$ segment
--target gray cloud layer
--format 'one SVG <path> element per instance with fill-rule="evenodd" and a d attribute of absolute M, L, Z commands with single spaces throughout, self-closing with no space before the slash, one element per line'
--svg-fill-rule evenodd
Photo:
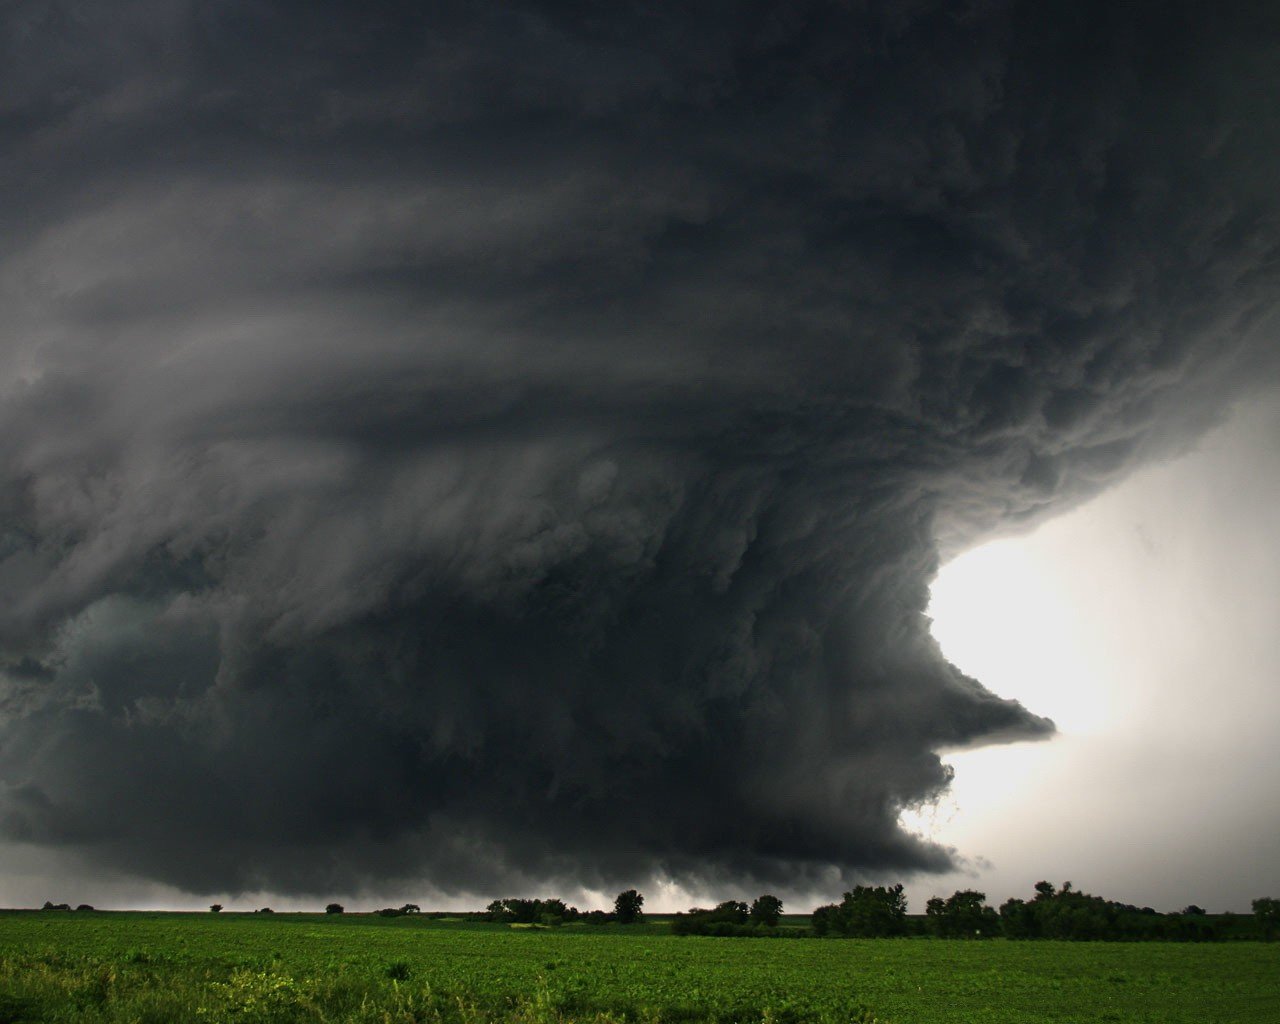
<path fill-rule="evenodd" d="M 664 13 L 642 5 L 198 5 L 30 3 L 3 15 L 0 96 L 0 530 L 0 829 L 7 838 L 56 846 L 190 890 L 349 891 L 378 876 L 424 876 L 445 891 L 553 879 L 600 887 L 638 878 L 791 880 L 882 870 L 945 870 L 953 855 L 901 832 L 896 813 L 948 784 L 938 749 L 1046 733 L 1051 725 L 946 664 L 922 614 L 941 551 L 1065 506 L 1196 435 L 1247 381 L 1272 375 L 1278 243 L 1275 17 L 1244 5 L 1140 9 L 1089 4 L 714 4 Z"/>

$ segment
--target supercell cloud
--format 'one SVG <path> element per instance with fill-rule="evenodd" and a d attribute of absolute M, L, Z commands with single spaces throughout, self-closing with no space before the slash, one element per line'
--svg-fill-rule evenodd
<path fill-rule="evenodd" d="M 939 750 L 1049 734 L 1052 724 L 961 674 L 941 657 L 922 611 L 939 558 L 988 533 L 1037 520 L 1197 437 L 1251 381 L 1273 378 L 1280 241 L 1277 28 L 1273 5 L 1025 3 L 189 4 L 27 3 L 0 18 L 0 835 L 196 891 L 350 892 L 385 878 L 419 878 L 447 893 L 544 881 L 602 887 L 654 877 L 782 882 L 949 868 L 954 854 L 901 831 L 897 812 L 948 785 Z"/>

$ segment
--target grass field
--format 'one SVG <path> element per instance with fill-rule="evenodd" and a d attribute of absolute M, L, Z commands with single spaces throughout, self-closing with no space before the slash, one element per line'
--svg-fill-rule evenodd
<path fill-rule="evenodd" d="M 181 1021 L 251 1024 L 310 1021 L 554 1024 L 559 1021 L 716 1022 L 943 1024 L 1070 1022 L 1142 1022 L 1146 1024 L 1280 1023 L 1280 945 L 1243 942 L 1204 944 L 805 939 L 737 939 L 671 936 L 661 924 L 633 927 L 577 925 L 543 931 L 413 917 L 386 919 L 365 916 L 12 912 L 0 914 L 0 1023 L 73 1021 L 142 1024 Z"/>

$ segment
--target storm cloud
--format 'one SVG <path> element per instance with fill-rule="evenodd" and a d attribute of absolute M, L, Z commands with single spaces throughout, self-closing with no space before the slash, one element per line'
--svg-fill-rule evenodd
<path fill-rule="evenodd" d="M 653 877 L 770 882 L 949 869 L 955 854 L 902 831 L 897 814 L 948 786 L 940 750 L 1049 734 L 1051 723 L 961 674 L 940 655 L 923 612 L 940 557 L 1083 500 L 1142 462 L 1182 450 L 1255 380 L 1274 379 L 1280 207 L 1275 188 L 1280 33 L 1273 5 L 1013 3 L 426 4 L 165 3 L 21 4 L 0 19 L 0 834 L 194 891 L 350 892 L 387 877 L 425 879 L 445 893 L 551 880 L 598 888 Z"/>

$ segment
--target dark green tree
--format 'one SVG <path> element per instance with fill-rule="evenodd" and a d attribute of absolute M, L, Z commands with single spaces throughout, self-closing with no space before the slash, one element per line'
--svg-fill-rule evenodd
<path fill-rule="evenodd" d="M 1021 899 L 1011 898 L 1000 906 L 999 914 L 1001 929 L 1006 938 L 1015 939 L 1028 939 L 1038 937 L 1037 924 L 1034 906 Z"/>
<path fill-rule="evenodd" d="M 817 934 L 835 934 L 865 937 L 884 937 L 906 934 L 906 902 L 902 883 L 891 887 L 856 886 L 844 894 L 841 904 L 820 907 L 814 912 L 813 927 Z"/>
<path fill-rule="evenodd" d="M 325 913 L 330 915 L 337 914 L 344 914 L 344 906 L 335 902 L 325 906 Z"/>
<path fill-rule="evenodd" d="M 812 917 L 812 926 L 815 933 L 820 936 L 842 933 L 840 907 L 834 904 L 820 906 L 814 910 Z"/>
<path fill-rule="evenodd" d="M 944 900 L 938 896 L 927 901 L 926 920 L 929 930 L 940 937 L 951 938 L 992 938 L 1000 929 L 1000 919 L 995 910 L 985 904 L 986 894 L 972 890 L 961 890 Z"/>
<path fill-rule="evenodd" d="M 712 912 L 718 919 L 735 924 L 744 924 L 748 921 L 750 912 L 747 904 L 741 901 L 729 900 L 718 904 Z"/>
<path fill-rule="evenodd" d="M 1259 898 L 1252 901 L 1251 906 L 1265 941 L 1270 941 L 1280 928 L 1280 899 L 1272 898 Z"/>
<path fill-rule="evenodd" d="M 900 883 L 892 887 L 878 886 L 857 886 L 845 893 L 840 907 L 844 933 L 849 935 L 865 937 L 886 937 L 904 934 L 906 930 L 906 915 L 907 903 L 904 893 L 904 886 Z"/>
<path fill-rule="evenodd" d="M 763 894 L 753 901 L 750 911 L 750 919 L 753 924 L 768 927 L 775 927 L 779 922 L 783 906 L 783 902 L 775 896 L 768 894 Z"/>
<path fill-rule="evenodd" d="M 615 916 L 619 923 L 625 924 L 638 923 L 642 918 L 642 908 L 644 901 L 644 896 L 634 889 L 628 889 L 618 894 L 615 900 L 614 911 Z"/>

